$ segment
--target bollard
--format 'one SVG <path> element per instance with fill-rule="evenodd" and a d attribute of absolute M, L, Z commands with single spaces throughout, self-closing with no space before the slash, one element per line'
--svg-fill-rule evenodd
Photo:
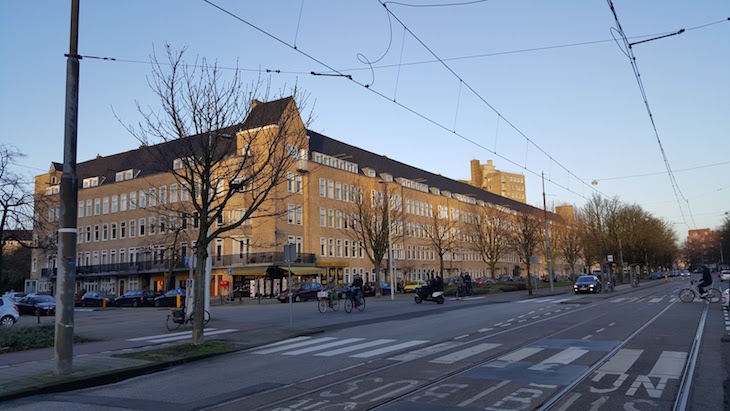
<path fill-rule="evenodd" d="M 177 294 L 176 297 L 176 308 L 180 308 L 181 304 L 181 298 L 180 294 Z"/>
<path fill-rule="evenodd" d="M 106 297 L 102 296 L 102 309 L 105 309 L 106 307 Z"/>

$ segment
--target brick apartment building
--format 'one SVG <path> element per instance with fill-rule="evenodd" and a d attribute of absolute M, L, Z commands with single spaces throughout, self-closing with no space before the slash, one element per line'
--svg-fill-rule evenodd
<path fill-rule="evenodd" d="M 230 281 L 231 288 L 270 295 L 284 288 L 288 265 L 284 263 L 283 244 L 296 244 L 299 259 L 291 265 L 291 273 L 297 281 L 349 282 L 357 272 L 368 281 L 374 280 L 373 266 L 360 243 L 351 235 L 353 206 L 356 198 L 370 199 L 368 192 L 384 191 L 384 180 L 391 186 L 393 208 L 399 210 L 402 218 L 391 225 L 399 234 L 393 245 L 397 280 L 425 279 L 439 272 L 439 262 L 434 249 L 422 230 L 436 218 L 459 221 L 469 217 L 476 207 L 497 207 L 511 214 L 538 211 L 521 200 L 506 198 L 344 143 L 304 128 L 292 98 L 255 104 L 247 120 L 241 126 L 229 128 L 232 137 L 249 130 L 274 127 L 284 114 L 294 112 L 305 136 L 305 144 L 294 151 L 298 159 L 288 172 L 285 181 L 278 186 L 280 203 L 273 206 L 279 213 L 254 219 L 212 242 L 211 295 L 227 292 L 219 287 L 220 281 Z M 131 151 L 93 159 L 77 164 L 78 188 L 77 290 L 101 290 L 120 295 L 127 290 L 138 289 L 162 290 L 181 286 L 191 274 L 192 252 L 197 234 L 197 218 L 190 205 L 191 192 L 155 162 L 169 162 L 166 168 L 174 170 L 181 158 L 154 156 L 152 147 L 144 146 Z M 48 172 L 35 177 L 36 213 L 45 223 L 34 228 L 33 241 L 54 237 L 57 226 L 61 165 L 53 162 Z M 445 254 L 444 278 L 468 272 L 475 278 L 489 274 L 489 270 L 467 236 L 455 234 L 453 251 Z M 30 284 L 36 291 L 53 291 L 57 264 L 56 248 L 49 247 L 33 251 Z M 247 206 L 243 194 L 240 201 L 231 203 L 216 223 L 221 225 L 235 220 Z M 495 275 L 510 274 L 519 261 L 515 255 L 508 254 L 499 262 Z M 239 140 L 230 155 L 234 160 L 244 149 Z M 534 266 L 534 272 L 546 271 L 543 261 Z"/>

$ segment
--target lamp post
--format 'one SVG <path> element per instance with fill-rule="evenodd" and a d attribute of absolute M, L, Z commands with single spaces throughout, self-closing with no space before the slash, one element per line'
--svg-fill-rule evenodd
<path fill-rule="evenodd" d="M 388 266 L 390 277 L 390 290 L 391 300 L 394 300 L 395 287 L 394 280 L 394 263 L 392 247 L 392 232 L 391 217 L 390 206 L 389 183 L 388 178 L 382 178 L 379 182 L 385 185 L 385 193 L 384 200 L 386 203 L 388 218 Z"/>

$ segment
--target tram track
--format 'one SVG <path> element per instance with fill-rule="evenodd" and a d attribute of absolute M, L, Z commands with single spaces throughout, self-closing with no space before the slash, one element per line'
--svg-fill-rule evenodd
<path fill-rule="evenodd" d="M 479 367 L 507 353 L 514 352 L 539 342 L 548 340 L 557 335 L 579 327 L 584 326 L 600 317 L 608 316 L 612 312 L 604 312 L 566 328 L 525 341 L 517 347 L 512 347 L 510 351 L 488 356 L 476 363 L 467 365 L 441 375 L 437 378 L 420 383 L 411 389 L 404 389 L 396 395 L 386 398 L 375 404 L 369 404 L 366 409 L 381 409 L 408 397 L 455 378 Z M 294 395 L 287 395 L 275 401 L 253 408 L 253 410 L 271 409 L 281 405 L 307 397 L 329 389 L 390 370 L 406 366 L 423 358 L 415 358 L 410 360 L 400 361 L 353 375 L 345 376 L 341 379 L 312 388 L 303 390 Z M 619 345 L 593 364 L 589 369 L 555 395 L 539 405 L 540 409 L 550 409 L 577 385 L 610 359 L 623 347 L 635 338 L 675 304 L 675 300 L 646 322 Z M 295 383 L 285 385 L 213 405 L 209 409 L 229 406 L 259 396 L 271 397 L 284 392 L 289 389 L 296 389 L 298 385 L 305 382 L 310 383 L 325 377 L 332 377 L 338 374 L 343 374 L 354 369 L 370 366 L 376 361 L 382 361 L 382 359 L 376 359 L 364 362 Z M 599 301 L 594 301 L 587 305 L 545 318 L 514 326 L 507 329 L 487 334 L 468 340 L 468 343 L 475 343 L 506 334 L 517 332 L 527 327 L 532 327 L 537 324 L 551 321 L 610 303 L 609 298 Z M 642 299 L 647 299 L 661 293 L 666 294 L 667 288 L 662 288 L 646 294 Z M 455 340 L 454 337 L 438 341 L 434 341 L 432 345 L 443 344 Z M 575 300 L 571 303 L 577 306 L 582 304 Z M 571 304 L 570 300 L 560 304 Z"/>

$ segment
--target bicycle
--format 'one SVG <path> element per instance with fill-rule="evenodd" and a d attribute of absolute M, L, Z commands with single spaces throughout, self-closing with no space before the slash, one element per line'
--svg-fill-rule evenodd
<path fill-rule="evenodd" d="M 192 312 L 190 316 L 186 316 L 184 307 L 180 309 L 172 309 L 170 313 L 167 317 L 166 324 L 167 329 L 171 331 L 177 330 L 180 326 L 189 323 L 191 323 L 194 319 Z M 208 311 L 204 309 L 204 326 L 210 321 L 210 315 Z"/>
<path fill-rule="evenodd" d="M 360 297 L 360 302 L 361 303 L 357 304 L 355 294 L 354 292 L 348 292 L 344 304 L 344 309 L 346 313 L 350 313 L 354 307 L 361 312 L 365 311 L 366 302 L 364 296 Z"/>
<path fill-rule="evenodd" d="M 711 303 L 716 303 L 722 301 L 722 294 L 720 290 L 716 288 L 706 288 L 706 295 L 701 297 L 699 290 L 696 285 L 697 281 L 691 281 L 691 285 L 688 287 L 683 289 L 679 292 L 679 296 L 680 300 L 686 303 L 692 302 L 696 298 L 701 298 Z"/>
<path fill-rule="evenodd" d="M 318 300 L 318 309 L 320 313 L 324 313 L 329 308 L 336 312 L 339 308 L 339 300 L 334 297 L 334 293 L 330 290 L 326 291 L 321 291 L 317 293 Z"/>

